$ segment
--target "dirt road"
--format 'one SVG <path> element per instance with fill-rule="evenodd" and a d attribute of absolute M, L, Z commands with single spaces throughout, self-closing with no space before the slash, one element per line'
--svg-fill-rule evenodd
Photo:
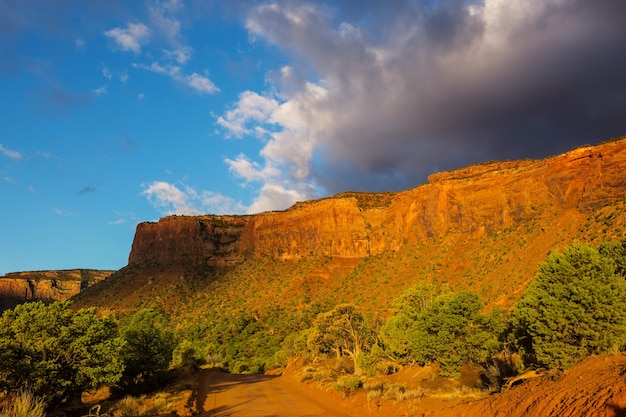
<path fill-rule="evenodd" d="M 195 398 L 195 411 L 202 417 L 244 416 L 287 417 L 295 416 L 374 417 L 421 416 L 430 417 L 489 417 L 493 416 L 512 417 L 588 417 L 626 417 L 626 353 L 589 357 L 569 370 L 560 374 L 547 374 L 506 390 L 500 394 L 491 395 L 479 400 L 467 401 L 460 399 L 441 399 L 425 397 L 399 403 L 390 399 L 379 405 L 366 403 L 366 392 L 360 391 L 346 398 L 339 393 L 323 391 L 300 383 L 292 376 L 234 375 L 212 369 L 201 370 Z M 404 382 L 408 385 L 413 379 L 407 378 Z"/>
<path fill-rule="evenodd" d="M 213 369 L 202 370 L 200 377 L 196 402 L 196 411 L 201 416 L 212 417 L 235 416 L 261 416 L 284 417 L 298 416 L 305 417 L 323 416 L 356 417 L 340 402 L 334 401 L 323 392 L 317 393 L 307 389 L 295 382 L 277 376 L 259 375 L 237 375 L 229 374 Z"/>

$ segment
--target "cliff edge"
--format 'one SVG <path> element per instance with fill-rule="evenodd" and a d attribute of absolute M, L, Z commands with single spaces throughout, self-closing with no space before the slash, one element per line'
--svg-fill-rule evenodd
<path fill-rule="evenodd" d="M 45 302 L 60 301 L 66 300 L 79 293 L 84 289 L 110 276 L 115 271 L 76 269 L 71 270 L 32 271 L 24 272 L 12 272 L 0 277 L 0 311 L 11 308 L 20 303 L 27 301 L 41 300 Z"/>
<path fill-rule="evenodd" d="M 423 243 L 445 236 L 452 236 L 455 240 L 474 239 L 489 233 L 499 233 L 509 228 L 532 223 L 548 231 L 555 231 L 554 219 L 564 214 L 571 216 L 584 215 L 606 204 L 626 197 L 626 138 L 600 145 L 578 148 L 563 154 L 541 160 L 529 160 L 480 164 L 457 170 L 431 175 L 426 184 L 403 192 L 379 194 L 367 193 L 346 193 L 324 199 L 298 203 L 288 210 L 241 216 L 169 216 L 155 223 L 142 223 L 138 225 L 129 259 L 129 265 L 156 264 L 231 265 L 247 259 L 269 256 L 279 259 L 298 259 L 318 255 L 339 258 L 361 258 L 397 250 L 407 243 Z"/>

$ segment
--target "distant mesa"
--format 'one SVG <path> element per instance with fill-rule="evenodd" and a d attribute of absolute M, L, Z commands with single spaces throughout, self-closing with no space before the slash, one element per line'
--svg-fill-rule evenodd
<path fill-rule="evenodd" d="M 84 289 L 103 280 L 116 271 L 81 269 L 67 270 L 33 271 L 25 272 L 12 272 L 0 277 L 0 311 L 12 308 L 23 302 L 40 300 L 46 302 L 60 301 L 69 299 Z"/>

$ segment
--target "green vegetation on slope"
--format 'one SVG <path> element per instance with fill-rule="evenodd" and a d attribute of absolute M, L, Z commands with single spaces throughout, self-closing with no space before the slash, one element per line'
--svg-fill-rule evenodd
<path fill-rule="evenodd" d="M 274 290 L 297 291 L 284 283 L 297 282 L 297 277 L 310 276 L 320 269 L 321 260 L 279 263 L 267 258 L 240 265 L 236 273 L 248 272 L 251 279 L 246 283 L 235 280 L 229 271 L 210 270 L 211 281 L 201 274 L 164 283 L 165 292 L 156 301 L 162 309 L 146 308 L 147 299 L 137 299 L 138 313 L 124 315 L 119 322 L 111 313 L 97 316 L 94 308 L 73 310 L 67 302 L 50 304 L 30 303 L 4 313 L 0 321 L 0 384 L 4 391 L 14 392 L 25 386 L 52 404 L 70 401 L 82 391 L 104 384 L 114 387 L 120 393 L 141 392 L 161 383 L 165 371 L 173 366 L 219 364 L 235 372 L 260 372 L 285 365 L 292 356 L 299 355 L 322 361 L 335 358 L 341 363 L 341 389 L 356 389 L 360 385 L 359 378 L 346 378 L 346 373 L 373 375 L 377 372 L 387 372 L 405 364 L 437 364 L 440 375 L 457 378 L 463 365 L 469 363 L 482 368 L 483 379 L 491 385 L 495 379 L 502 383 L 504 374 L 528 367 L 567 368 L 588 355 L 623 350 L 626 344 L 626 238 L 595 246 L 578 242 L 552 253 L 539 266 L 535 279 L 509 312 L 492 305 L 487 309 L 479 292 L 465 289 L 456 290 L 453 284 L 417 281 L 389 302 L 391 316 L 366 315 L 362 306 L 342 301 L 342 292 L 330 293 L 323 286 L 315 287 L 311 279 L 299 281 L 302 298 L 292 298 L 290 303 L 279 303 L 283 294 Z M 186 303 L 169 303 L 168 295 L 175 294 Z M 319 298 L 320 293 L 325 295 L 323 303 L 311 301 L 311 297 Z M 202 291 L 203 287 L 225 290 L 213 293 Z M 230 302 L 236 295 L 244 302 L 238 305 Z M 334 260 L 326 258 L 326 266 L 331 267 Z M 521 355 L 525 363 L 514 360 Z M 505 365 L 493 370 L 496 363 Z"/>
<path fill-rule="evenodd" d="M 620 242 L 605 244 L 598 249 L 582 244 L 574 244 L 565 248 L 562 253 L 551 253 L 545 262 L 540 264 L 537 278 L 527 289 L 513 312 L 512 323 L 520 348 L 529 360 L 543 366 L 565 369 L 589 355 L 621 350 L 626 342 L 626 282 L 622 268 L 617 262 L 622 262 L 626 253 L 626 238 Z"/>
<path fill-rule="evenodd" d="M 6 392 L 14 392 L 20 389 L 27 389 L 36 395 L 45 398 L 47 403 L 55 405 L 79 398 L 83 390 L 94 388 L 104 384 L 114 384 L 120 379 L 123 366 L 121 355 L 124 347 L 124 342 L 118 335 L 117 323 L 113 319 L 97 317 L 95 308 L 82 309 L 76 312 L 70 309 L 70 302 L 58 302 L 48 305 L 38 301 L 16 306 L 14 310 L 5 311 L 0 318 L 0 389 Z"/>

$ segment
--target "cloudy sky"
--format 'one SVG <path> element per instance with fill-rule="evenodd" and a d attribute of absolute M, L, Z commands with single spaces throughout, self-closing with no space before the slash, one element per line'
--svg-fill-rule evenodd
<path fill-rule="evenodd" d="M 428 174 L 489 160 L 540 158 L 626 134 L 626 0 L 452 0 L 218 1 L 148 0 L 144 1 L 0 0 L 0 273 L 25 270 L 81 268 L 118 269 L 126 264 L 137 222 L 152 221 L 169 214 L 246 213 L 284 209 L 301 200 L 317 198 L 348 190 L 385 191 L 408 189 L 425 182 Z"/>

